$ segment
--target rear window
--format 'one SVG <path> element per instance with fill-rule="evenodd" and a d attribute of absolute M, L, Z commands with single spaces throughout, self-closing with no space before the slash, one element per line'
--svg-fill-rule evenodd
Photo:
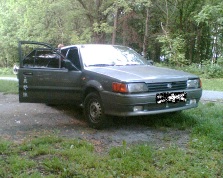
<path fill-rule="evenodd" d="M 59 61 L 60 57 L 57 53 L 45 48 L 41 48 L 43 49 L 35 49 L 30 53 L 23 58 L 23 67 L 30 68 L 59 68 Z"/>

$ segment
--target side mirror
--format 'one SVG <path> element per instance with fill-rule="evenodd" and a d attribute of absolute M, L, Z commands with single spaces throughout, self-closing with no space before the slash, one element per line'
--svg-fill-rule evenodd
<path fill-rule="evenodd" d="M 63 59 L 62 62 L 62 66 L 69 70 L 70 71 L 74 70 L 78 70 L 69 60 L 65 59 Z"/>
<path fill-rule="evenodd" d="M 152 60 L 147 60 L 147 64 L 150 65 L 154 65 L 154 61 Z"/>

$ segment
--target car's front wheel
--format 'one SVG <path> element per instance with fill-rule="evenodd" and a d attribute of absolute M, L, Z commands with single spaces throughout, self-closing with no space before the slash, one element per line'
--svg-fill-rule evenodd
<path fill-rule="evenodd" d="M 104 128 L 107 124 L 108 122 L 107 118 L 104 113 L 103 105 L 102 104 L 101 99 L 98 93 L 94 92 L 90 93 L 89 93 L 85 99 L 84 104 L 84 112 L 85 118 L 86 118 L 88 122 L 91 127 L 96 129 L 100 129 Z"/>

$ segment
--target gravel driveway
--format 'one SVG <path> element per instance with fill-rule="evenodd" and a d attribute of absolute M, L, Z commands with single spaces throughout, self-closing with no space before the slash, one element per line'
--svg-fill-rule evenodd
<path fill-rule="evenodd" d="M 140 118 L 124 119 L 119 123 L 111 125 L 109 128 L 102 130 L 97 130 L 89 128 L 86 122 L 83 118 L 82 109 L 71 106 L 60 106 L 54 107 L 43 104 L 18 103 L 18 95 L 6 94 L 0 93 L 0 133 L 1 137 L 19 142 L 31 136 L 39 135 L 43 133 L 47 134 L 52 133 L 67 137 L 87 140 L 94 144 L 96 151 L 100 152 L 106 150 L 112 146 L 118 146 L 122 145 L 124 141 L 130 144 L 148 142 L 156 147 L 161 148 L 171 144 L 175 144 L 181 147 L 186 147 L 189 137 L 189 131 L 185 131 L 172 129 L 159 129 L 151 127 L 140 122 Z"/>

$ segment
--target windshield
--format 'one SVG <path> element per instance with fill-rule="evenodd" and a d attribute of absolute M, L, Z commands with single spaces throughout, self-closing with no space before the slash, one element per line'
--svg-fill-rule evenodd
<path fill-rule="evenodd" d="M 83 62 L 85 66 L 85 67 L 96 66 L 116 66 L 135 65 L 145 65 L 146 63 L 143 57 L 136 52 L 132 49 L 124 46 L 101 45 L 82 45 L 80 49 L 81 54 Z"/>

